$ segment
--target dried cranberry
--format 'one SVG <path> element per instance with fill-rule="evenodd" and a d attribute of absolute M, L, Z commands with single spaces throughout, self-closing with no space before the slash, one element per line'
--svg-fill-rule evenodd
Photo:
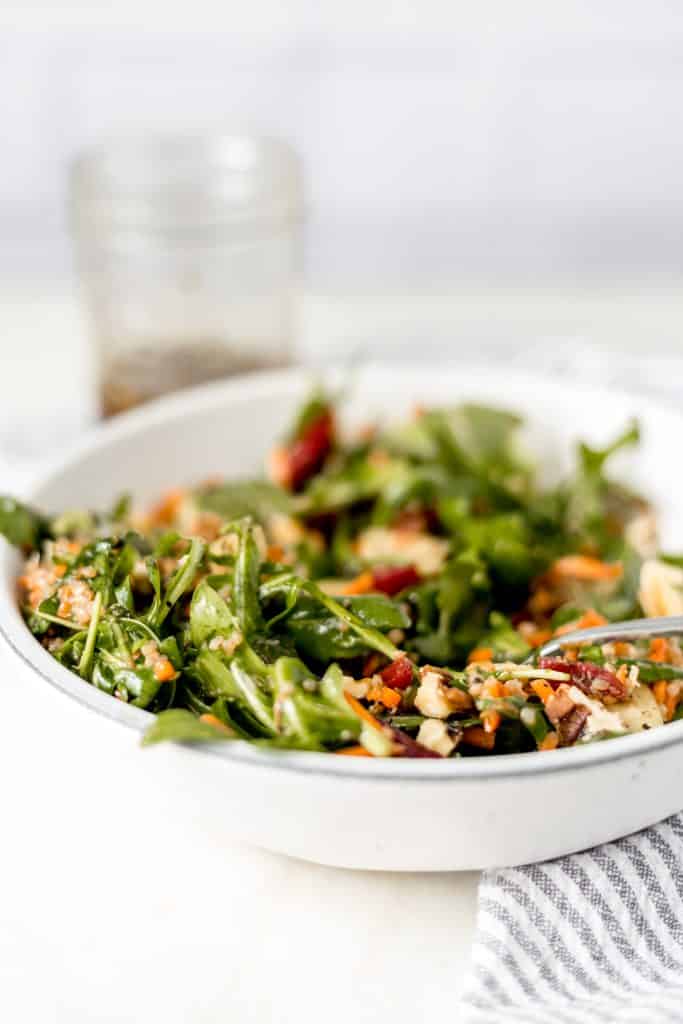
<path fill-rule="evenodd" d="M 332 447 L 334 432 L 334 420 L 331 411 L 325 411 L 307 426 L 301 436 L 292 443 L 288 452 L 288 473 L 292 489 L 297 490 L 301 489 L 308 479 L 320 469 Z"/>
<path fill-rule="evenodd" d="M 392 596 L 408 587 L 420 583 L 420 576 L 413 565 L 395 566 L 377 567 L 373 569 L 373 589 Z"/>
<path fill-rule="evenodd" d="M 540 668 L 561 672 L 569 674 L 571 683 L 575 685 L 585 694 L 595 696 L 603 700 L 607 697 L 618 702 L 626 698 L 627 692 L 626 684 L 612 672 L 602 667 L 592 663 L 579 661 L 571 662 L 562 659 L 546 658 L 540 658 L 538 664 Z M 548 680 L 549 684 L 556 689 L 560 685 L 559 681 Z"/>
<path fill-rule="evenodd" d="M 401 656 L 383 669 L 379 674 L 384 684 L 394 689 L 401 690 L 405 689 L 410 686 L 413 680 L 413 666 L 410 660 L 406 656 Z"/>

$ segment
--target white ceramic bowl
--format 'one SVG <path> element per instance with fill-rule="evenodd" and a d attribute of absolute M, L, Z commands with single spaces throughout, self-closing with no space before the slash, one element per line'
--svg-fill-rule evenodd
<path fill-rule="evenodd" d="M 339 758 L 328 754 L 265 751 L 240 742 L 198 749 L 176 745 L 145 751 L 150 774 L 177 791 L 179 813 L 223 819 L 226 833 L 257 845 L 321 863 L 355 868 L 430 871 L 508 865 L 550 858 L 618 837 L 653 823 L 683 807 L 676 781 L 683 762 L 683 721 L 656 730 L 573 750 L 442 761 Z M 265 454 L 310 386 L 308 375 L 295 371 L 245 378 L 183 394 L 127 415 L 98 430 L 59 464 L 30 495 L 35 503 L 55 512 L 76 505 L 104 508 L 124 489 L 148 500 L 173 484 L 197 482 L 212 474 L 251 475 L 261 470 Z M 548 478 L 567 466 L 567 450 L 578 436 L 599 443 L 620 430 L 631 415 L 638 415 L 644 431 L 639 453 L 621 459 L 622 475 L 657 502 L 665 544 L 683 547 L 683 476 L 678 472 L 677 447 L 683 425 L 681 415 L 640 398 L 584 390 L 503 369 L 416 368 L 369 368 L 355 377 L 348 405 L 350 418 L 402 417 L 417 403 L 450 403 L 469 398 L 515 408 L 528 418 L 527 442 L 546 461 Z M 86 684 L 55 662 L 27 631 L 15 604 L 16 556 L 3 544 L 0 559 L 0 628 L 15 652 L 49 683 L 81 703 L 139 733 L 149 724 L 150 714 L 121 703 Z"/>

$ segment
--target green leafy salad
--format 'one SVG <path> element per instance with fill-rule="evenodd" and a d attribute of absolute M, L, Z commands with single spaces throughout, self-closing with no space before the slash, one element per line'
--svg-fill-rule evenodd
<path fill-rule="evenodd" d="M 211 742 L 245 740 L 264 746 L 356 756 L 438 758 L 553 750 L 651 728 L 680 717 L 683 706 L 683 654 L 676 639 L 564 649 L 561 657 L 534 658 L 535 648 L 574 629 L 637 616 L 683 613 L 683 569 L 678 559 L 658 554 L 655 520 L 647 501 L 607 475 L 611 455 L 638 442 L 635 424 L 603 451 L 579 444 L 574 472 L 554 489 L 545 488 L 518 447 L 519 418 L 511 412 L 470 404 L 448 409 L 420 408 L 399 425 L 369 426 L 349 437 L 341 434 L 334 400 L 316 392 L 269 457 L 269 478 L 245 481 L 213 479 L 192 488 L 170 490 L 148 511 L 136 510 L 125 497 L 105 514 L 81 510 L 41 513 L 9 497 L 0 499 L 0 532 L 26 555 L 16 591 L 28 628 L 57 661 L 112 698 L 152 712 L 145 741 Z"/>

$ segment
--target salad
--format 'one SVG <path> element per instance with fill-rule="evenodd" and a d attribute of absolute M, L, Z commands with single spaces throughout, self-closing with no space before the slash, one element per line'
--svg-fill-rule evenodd
<path fill-rule="evenodd" d="M 0 499 L 0 532 L 26 555 L 16 591 L 28 628 L 57 661 L 111 697 L 154 713 L 143 743 L 247 740 L 262 746 L 357 756 L 438 758 L 555 750 L 659 726 L 683 716 L 683 652 L 676 639 L 565 648 L 561 656 L 540 659 L 533 652 L 545 642 L 572 630 L 634 616 L 683 613 L 683 560 L 658 554 L 655 519 L 647 500 L 606 475 L 611 455 L 639 441 L 635 423 L 603 450 L 579 444 L 573 474 L 553 489 L 544 488 L 517 441 L 521 420 L 511 412 L 467 403 L 452 409 L 418 408 L 400 425 L 371 425 L 348 437 L 338 428 L 337 400 L 316 391 L 269 457 L 269 478 L 234 481 L 215 478 L 192 488 L 171 489 L 151 508 L 139 511 L 124 496 L 105 514 L 78 509 L 51 516 L 9 497 Z"/>

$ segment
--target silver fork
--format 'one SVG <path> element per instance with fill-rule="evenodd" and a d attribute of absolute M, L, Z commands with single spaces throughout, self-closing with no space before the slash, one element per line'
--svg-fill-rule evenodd
<path fill-rule="evenodd" d="M 539 658 L 560 654 L 564 647 L 590 643 L 600 644 L 612 641 L 630 641 L 683 635 L 683 615 L 636 619 L 573 631 L 552 639 L 540 647 L 527 658 L 526 662 L 534 661 Z"/>

